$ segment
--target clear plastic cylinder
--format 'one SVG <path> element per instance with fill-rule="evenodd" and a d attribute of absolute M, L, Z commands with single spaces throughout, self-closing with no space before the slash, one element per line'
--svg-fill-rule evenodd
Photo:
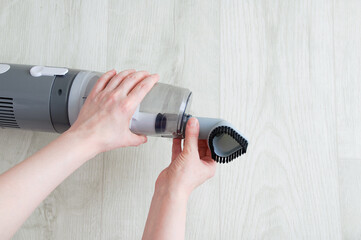
<path fill-rule="evenodd" d="M 131 131 L 138 134 L 153 136 L 171 137 L 174 138 L 182 136 L 184 127 L 183 125 L 186 115 L 187 107 L 189 107 L 191 100 L 191 90 L 162 83 L 157 83 L 145 97 L 132 118 L 130 126 Z"/>

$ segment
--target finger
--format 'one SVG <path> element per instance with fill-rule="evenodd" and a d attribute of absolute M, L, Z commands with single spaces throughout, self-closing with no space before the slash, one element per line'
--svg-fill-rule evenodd
<path fill-rule="evenodd" d="M 154 85 L 159 79 L 159 75 L 157 74 L 153 74 L 143 79 L 145 80 L 140 81 L 128 95 L 129 99 L 130 102 L 134 103 L 135 106 L 138 106 L 141 102 L 145 96 L 151 89 Z"/>
<path fill-rule="evenodd" d="M 128 142 L 127 146 L 138 146 L 142 144 L 147 142 L 147 137 L 142 135 L 139 135 L 131 133 L 129 137 L 128 138 Z"/>
<path fill-rule="evenodd" d="M 141 81 L 148 76 L 149 76 L 149 73 L 145 71 L 140 71 L 128 75 L 119 85 L 116 89 L 122 92 L 126 95 L 128 95 L 131 90 Z"/>
<path fill-rule="evenodd" d="M 181 146 L 181 141 L 183 140 L 179 139 L 173 139 L 172 152 L 172 161 L 178 157 L 178 156 L 181 152 L 182 151 Z"/>
<path fill-rule="evenodd" d="M 116 72 L 114 69 L 107 72 L 100 77 L 94 86 L 90 94 L 89 95 L 93 94 L 95 95 L 97 94 L 105 88 L 108 83 L 116 73 Z"/>
<path fill-rule="evenodd" d="M 111 79 L 106 86 L 104 90 L 107 91 L 111 91 L 115 89 L 128 75 L 134 73 L 135 71 L 134 69 L 130 69 L 128 70 L 127 70 L 120 72 Z"/>
<path fill-rule="evenodd" d="M 197 119 L 193 117 L 188 120 L 186 127 L 185 137 L 184 150 L 191 152 L 197 152 L 198 148 L 198 142 L 199 128 L 199 124 Z"/>

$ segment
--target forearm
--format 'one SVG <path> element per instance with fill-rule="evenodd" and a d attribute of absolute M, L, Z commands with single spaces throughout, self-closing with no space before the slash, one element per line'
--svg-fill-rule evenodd
<path fill-rule="evenodd" d="M 96 155 L 95 149 L 75 133 L 67 132 L 62 135 L 47 146 L 35 154 L 4 173 L 0 177 L 0 238 L 5 239 L 10 238 L 33 211 L 61 182 L 84 163 L 88 160 Z"/>
<path fill-rule="evenodd" d="M 199 140 L 199 125 L 196 118 L 190 118 L 187 123 L 183 151 L 181 139 L 174 139 L 172 149 L 172 160 L 170 165 L 160 173 L 156 182 L 156 186 L 144 232 L 143 239 L 184 239 L 185 235 L 186 211 L 188 198 L 192 191 L 197 187 L 215 174 L 216 167 L 215 163 L 212 159 L 210 149 L 208 148 L 206 140 Z"/>
<path fill-rule="evenodd" d="M 152 239 L 171 239 L 175 240 L 180 239 L 184 239 L 185 234 L 186 212 L 187 207 L 188 195 L 183 193 L 179 191 L 172 191 L 165 189 L 156 189 L 153 197 L 150 209 L 143 236 L 143 240 Z"/>

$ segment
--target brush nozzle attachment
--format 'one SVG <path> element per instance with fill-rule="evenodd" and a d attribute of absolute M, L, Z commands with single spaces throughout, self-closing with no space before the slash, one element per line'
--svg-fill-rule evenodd
<path fill-rule="evenodd" d="M 237 158 L 243 154 L 246 153 L 248 145 L 248 141 L 243 137 L 234 129 L 228 126 L 219 126 L 214 129 L 211 132 L 208 139 L 208 144 L 212 154 L 212 159 L 220 163 L 228 163 Z"/>
<path fill-rule="evenodd" d="M 223 163 L 228 163 L 237 158 L 243 154 L 246 153 L 248 145 L 248 141 L 243 137 L 241 133 L 234 128 L 230 123 L 221 119 L 209 118 L 197 117 L 199 123 L 200 131 L 199 135 L 199 139 L 207 139 L 208 145 L 211 151 L 212 157 L 216 162 Z"/>

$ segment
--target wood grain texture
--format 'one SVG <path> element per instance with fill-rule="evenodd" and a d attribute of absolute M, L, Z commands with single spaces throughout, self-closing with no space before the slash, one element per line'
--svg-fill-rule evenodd
<path fill-rule="evenodd" d="M 2 30 L 0 34 L 1 50 L 1 62 L 5 62 L 25 64 L 39 64 L 71 67 L 84 69 L 105 70 L 106 62 L 106 43 L 107 37 L 106 33 L 107 15 L 107 3 L 100 1 L 52 1 L 41 0 L 37 1 L 1 1 L 0 16 L 0 25 Z M 77 171 L 62 184 L 39 206 L 14 237 L 14 239 L 99 239 L 101 230 L 99 227 L 101 219 L 102 187 L 102 169 L 103 163 L 102 156 L 98 156 L 96 160 L 91 161 Z M 35 152 L 57 137 L 57 135 L 53 134 L 11 130 L 1 130 L 0 135 L 2 143 L 0 147 L 2 172 Z"/>
<path fill-rule="evenodd" d="M 16 1 L 0 0 L 0 62 L 53 65 L 102 71 L 112 68 L 119 70 L 130 68 L 160 73 L 162 82 L 189 88 L 193 91 L 192 115 L 225 118 L 243 132 L 250 142 L 248 153 L 230 164 L 219 166 L 216 176 L 193 192 L 188 206 L 186 239 L 360 239 L 361 207 L 361 116 L 360 112 L 361 100 L 361 28 L 361 4 L 358 0 L 254 1 L 221 0 L 120 1 L 112 0 Z M 169 164 L 171 144 L 169 139 L 149 138 L 148 143 L 138 148 L 119 149 L 100 155 L 83 166 L 65 181 L 43 202 L 15 235 L 15 239 L 141 239 L 157 175 Z M 58 136 L 54 134 L 18 130 L 0 129 L 0 173 L 26 158 Z"/>
<path fill-rule="evenodd" d="M 361 2 L 356 0 L 351 1 L 335 1 L 334 39 L 335 53 L 335 74 L 336 92 L 337 114 L 338 151 L 339 157 L 342 158 L 361 159 L 361 70 L 361 17 L 360 13 L 361 7 Z"/>
<path fill-rule="evenodd" d="M 336 116 L 334 102 L 333 21 L 333 4 L 329 1 L 224 1 L 221 6 L 221 115 L 238 126 L 251 141 L 247 155 L 232 164 L 221 167 L 221 227 L 222 239 L 339 239 L 341 236 L 336 139 Z"/>
<path fill-rule="evenodd" d="M 337 118 L 338 151 L 339 163 L 339 175 L 340 197 L 342 232 L 344 239 L 361 239 L 361 136 L 361 47 L 361 31 L 360 27 L 361 23 L 361 18 L 360 14 L 361 6 L 361 1 L 335 1 L 334 16 L 334 38 L 335 60 L 335 76 L 336 96 Z"/>
<path fill-rule="evenodd" d="M 161 82 L 174 84 L 193 90 L 194 96 L 192 107 L 193 111 L 206 116 L 217 116 L 219 109 L 218 97 L 219 93 L 219 42 L 218 1 L 155 1 L 151 2 L 129 1 L 109 1 L 108 30 L 108 53 L 107 64 L 109 68 L 115 66 L 121 69 L 132 68 L 160 73 Z M 104 173 L 104 191 L 102 229 L 106 229 L 102 234 L 103 239 L 141 239 L 157 176 L 170 162 L 171 140 L 165 139 L 149 138 L 149 143 L 136 149 L 121 149 L 106 154 Z M 216 178 L 200 188 L 193 194 L 188 206 L 187 231 L 187 239 L 217 239 L 219 235 L 219 204 L 217 196 L 219 192 L 218 179 Z M 207 86 L 206 92 L 203 86 Z"/>

